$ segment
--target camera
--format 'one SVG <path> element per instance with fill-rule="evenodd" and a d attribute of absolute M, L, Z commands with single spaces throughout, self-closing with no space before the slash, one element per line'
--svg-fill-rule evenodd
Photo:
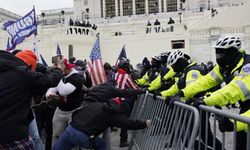
<path fill-rule="evenodd" d="M 55 64 L 57 63 L 58 59 L 62 59 L 62 55 L 56 55 L 58 56 L 53 56 L 52 59 L 52 63 Z"/>

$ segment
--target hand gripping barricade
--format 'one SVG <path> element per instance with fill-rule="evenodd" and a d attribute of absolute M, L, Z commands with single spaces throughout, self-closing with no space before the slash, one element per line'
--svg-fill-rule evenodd
<path fill-rule="evenodd" d="M 196 144 L 198 150 L 204 150 L 202 149 L 209 150 L 213 149 L 232 150 L 250 150 L 250 118 L 240 115 L 235 112 L 230 111 L 226 110 L 222 110 L 211 107 L 201 105 L 199 106 L 200 112 L 200 120 L 205 120 L 205 135 L 201 134 L 202 123 L 200 123 L 199 134 L 197 138 L 197 142 L 195 142 L 195 146 Z M 223 117 L 230 118 L 233 124 L 233 132 L 220 132 L 218 124 L 217 125 L 216 120 L 218 120 Z M 237 128 L 237 121 L 239 121 L 246 124 L 247 128 L 246 131 L 242 131 L 240 132 L 236 130 Z M 212 139 L 208 136 L 210 129 L 209 130 L 211 124 L 212 134 L 213 134 Z M 220 139 L 218 140 L 222 143 L 220 147 L 219 149 L 217 144 L 221 144 L 216 141 L 216 139 Z M 243 132 L 244 132 L 243 136 L 237 136 L 237 134 L 241 134 Z M 204 141 L 202 140 L 202 136 L 206 137 Z M 210 113 L 212 117 L 209 119 Z"/>
<path fill-rule="evenodd" d="M 153 99 L 153 95 L 147 93 L 139 98 L 139 99 L 136 103 L 132 112 L 132 119 L 140 119 L 144 120 L 148 119 L 152 119 L 152 124 L 150 128 L 143 130 L 133 131 L 132 135 L 131 142 L 129 149 L 132 149 L 133 145 L 137 150 L 159 150 L 163 149 L 182 150 L 186 149 L 189 150 L 193 149 L 195 139 L 198 133 L 199 125 L 199 114 L 196 108 L 179 102 L 174 102 L 174 104 L 169 106 L 165 103 L 161 97 L 159 97 L 155 100 Z"/>

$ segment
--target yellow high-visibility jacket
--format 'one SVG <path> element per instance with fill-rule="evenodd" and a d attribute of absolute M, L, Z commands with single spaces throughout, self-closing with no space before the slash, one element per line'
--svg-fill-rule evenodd
<path fill-rule="evenodd" d="M 238 63 L 236 67 L 231 71 L 231 75 L 232 79 L 227 85 L 218 90 L 214 92 L 208 97 L 205 98 L 204 101 L 208 106 L 224 106 L 229 104 L 233 104 L 240 100 L 243 102 L 250 98 L 250 60 L 248 63 L 244 62 L 246 57 L 243 57 Z M 195 82 L 187 86 L 183 90 L 185 98 L 189 98 L 202 91 L 205 91 L 217 85 L 222 83 L 224 79 L 223 78 L 219 69 L 219 68 L 218 64 L 214 69 L 205 76 L 201 78 Z"/>
<path fill-rule="evenodd" d="M 237 126 L 236 132 L 237 130 L 237 132 L 244 131 L 247 133 L 248 131 L 248 125 L 245 123 L 238 121 L 236 122 Z M 241 115 L 247 117 L 249 117 L 250 119 L 250 110 L 247 111 L 239 115 Z"/>
<path fill-rule="evenodd" d="M 153 80 L 149 85 L 148 90 L 151 91 L 157 90 L 161 88 L 162 86 L 162 74 L 159 74 L 156 79 Z M 172 67 L 168 67 L 168 72 L 164 75 L 163 80 L 167 80 L 175 76 L 176 73 L 174 71 Z"/>
<path fill-rule="evenodd" d="M 192 62 L 194 63 L 189 64 L 189 65 L 183 72 L 181 77 L 179 78 L 181 79 L 176 80 L 176 83 L 169 89 L 161 92 L 161 95 L 164 97 L 168 97 L 173 96 L 178 93 L 180 89 L 182 89 L 186 86 L 190 84 L 195 81 L 202 76 L 203 76 L 201 72 L 201 67 L 197 67 L 199 66 L 195 64 L 197 63 Z"/>
<path fill-rule="evenodd" d="M 142 75 L 144 76 L 140 79 L 137 79 L 136 82 L 139 86 L 144 86 L 150 84 L 148 82 L 149 80 L 148 71 L 144 74 L 146 75 Z"/>

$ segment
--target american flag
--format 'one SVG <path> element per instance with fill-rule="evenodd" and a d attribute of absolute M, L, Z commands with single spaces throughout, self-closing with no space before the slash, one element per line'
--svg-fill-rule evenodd
<path fill-rule="evenodd" d="M 118 63 L 119 65 L 120 60 L 125 59 L 127 59 L 125 48 L 125 45 L 124 45 L 120 53 L 118 58 L 117 59 L 115 64 L 115 68 L 117 68 Z"/>
<path fill-rule="evenodd" d="M 58 44 L 57 43 L 56 55 L 61 55 L 61 50 Z"/>
<path fill-rule="evenodd" d="M 89 58 L 87 65 L 88 63 L 88 68 L 91 76 L 92 82 L 92 86 L 95 86 L 101 83 L 103 83 L 107 81 L 107 78 L 104 70 L 103 65 L 101 58 L 100 43 L 99 37 L 97 37 L 97 39 L 92 50 L 90 56 L 90 60 Z"/>

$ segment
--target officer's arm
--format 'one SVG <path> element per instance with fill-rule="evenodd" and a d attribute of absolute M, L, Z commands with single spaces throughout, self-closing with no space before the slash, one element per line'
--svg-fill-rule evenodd
<path fill-rule="evenodd" d="M 212 71 L 207 74 L 208 75 L 203 76 L 194 82 L 188 85 L 183 89 L 182 90 L 184 94 L 184 97 L 188 99 L 188 98 L 192 97 L 197 94 L 201 92 L 205 91 L 217 85 L 222 83 L 223 79 L 219 71 L 219 67 L 217 65 Z"/>
<path fill-rule="evenodd" d="M 175 84 L 171 86 L 168 90 L 162 91 L 161 94 L 163 97 L 168 97 L 173 96 L 178 93 L 179 89 L 177 83 L 175 83 Z"/>
<path fill-rule="evenodd" d="M 161 82 L 161 75 L 159 74 L 156 79 L 153 80 L 149 85 L 148 89 L 149 91 L 158 90 L 161 86 L 162 85 Z"/>
<path fill-rule="evenodd" d="M 230 83 L 219 90 L 216 91 L 212 93 L 210 97 L 205 98 L 204 101 L 208 106 L 212 106 L 216 105 L 220 106 L 224 106 L 228 104 L 233 104 L 240 100 L 244 102 L 245 101 L 250 98 L 250 71 L 249 69 L 249 73 L 244 73 L 244 72 L 236 76 L 235 77 Z M 243 69 L 244 71 L 244 66 Z"/>
<path fill-rule="evenodd" d="M 196 81 L 203 76 L 202 75 L 200 72 L 201 71 L 196 70 L 192 70 L 188 72 L 186 78 L 186 86 L 187 86 Z"/>
<path fill-rule="evenodd" d="M 163 79 L 166 80 L 167 80 L 174 77 L 176 73 L 174 71 L 172 67 L 169 67 L 169 69 L 168 73 L 164 75 Z"/>
<path fill-rule="evenodd" d="M 136 83 L 139 85 L 146 85 L 149 79 L 148 72 L 146 72 L 144 76 L 140 79 L 136 80 Z"/>
<path fill-rule="evenodd" d="M 248 125 L 245 123 L 237 121 L 236 125 L 237 123 L 236 127 L 237 125 L 237 130 L 236 128 L 237 132 L 244 131 L 247 133 L 248 129 Z M 240 115 L 250 118 L 250 110 L 246 111 L 245 113 L 241 114 Z"/>

